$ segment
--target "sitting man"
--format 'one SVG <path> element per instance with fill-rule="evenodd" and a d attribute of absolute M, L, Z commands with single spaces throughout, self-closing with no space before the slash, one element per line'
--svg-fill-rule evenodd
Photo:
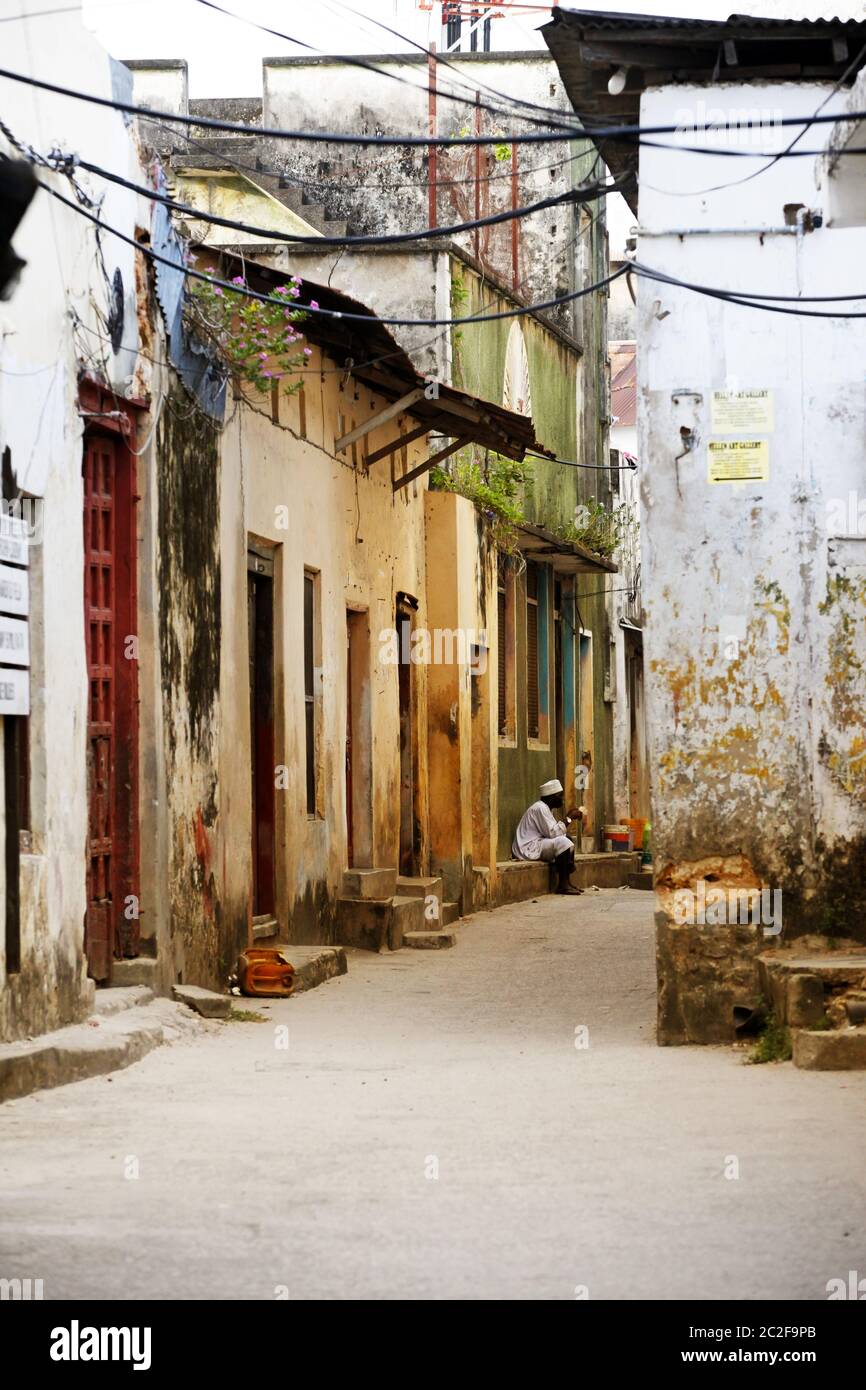
<path fill-rule="evenodd" d="M 583 891 L 570 883 L 570 876 L 574 869 L 574 846 L 566 831 L 574 815 L 580 820 L 581 810 L 573 811 L 562 821 L 557 820 L 551 812 L 564 806 L 563 786 L 556 778 L 541 784 L 539 799 L 530 806 L 524 814 L 517 828 L 512 848 L 513 859 L 552 862 L 558 873 L 557 893 L 576 895 Z"/>

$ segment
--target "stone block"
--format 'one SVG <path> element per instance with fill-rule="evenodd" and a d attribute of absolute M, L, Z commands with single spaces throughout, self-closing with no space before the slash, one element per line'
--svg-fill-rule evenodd
<path fill-rule="evenodd" d="M 813 1070 L 866 1070 L 866 1028 L 858 1027 L 839 1030 L 813 1031 L 800 1029 L 793 1033 L 793 1062 L 799 1068 Z"/>
<path fill-rule="evenodd" d="M 735 1005 L 752 1002 L 761 994 L 756 954 L 764 945 L 759 926 L 749 924 L 718 926 L 677 925 L 663 911 L 656 912 L 657 1015 L 657 1040 L 660 1045 L 728 1043 L 735 1039 L 733 1011 Z"/>
<path fill-rule="evenodd" d="M 541 861 L 522 861 L 513 860 L 497 863 L 496 884 L 491 905 L 500 906 L 523 901 L 547 894 L 550 890 L 550 869 L 548 864 Z"/>
<path fill-rule="evenodd" d="M 230 995 L 223 995 L 198 986 L 187 984 L 175 984 L 172 991 L 174 999 L 192 1009 L 203 1017 L 224 1019 L 229 1017 L 232 1003 Z"/>
<path fill-rule="evenodd" d="M 343 897 L 370 900 L 383 900 L 392 898 L 397 890 L 397 869 L 379 868 L 368 868 L 362 869 L 352 868 L 343 873 Z"/>
<path fill-rule="evenodd" d="M 388 936 L 388 946 L 390 950 L 398 950 L 403 947 L 405 935 L 425 930 L 425 921 L 424 900 L 420 897 L 409 897 L 395 896 L 392 900 Z"/>
<path fill-rule="evenodd" d="M 816 1024 L 823 1018 L 825 1010 L 824 987 L 817 975 L 803 973 L 790 976 L 787 981 L 785 1016 L 781 1021 L 786 1023 L 792 1027 L 809 1028 Z"/>
<path fill-rule="evenodd" d="M 455 946 L 457 939 L 456 934 L 449 931 L 442 930 L 433 932 L 429 931 L 419 931 L 407 933 L 404 937 L 403 943 L 407 948 L 430 950 L 446 949 Z"/>
<path fill-rule="evenodd" d="M 391 919 L 391 899 L 369 900 L 353 897 L 342 897 L 337 900 L 336 917 L 336 931 L 338 943 L 343 946 L 379 952 L 388 948 L 389 930 Z"/>

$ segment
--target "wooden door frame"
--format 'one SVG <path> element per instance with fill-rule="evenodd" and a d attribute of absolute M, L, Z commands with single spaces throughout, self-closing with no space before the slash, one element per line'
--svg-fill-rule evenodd
<path fill-rule="evenodd" d="M 137 481 L 137 456 L 131 443 L 136 439 L 138 417 L 144 402 L 120 398 L 90 377 L 79 382 L 79 407 L 83 420 L 82 488 L 84 484 L 85 451 L 93 438 L 110 438 L 115 448 L 113 649 L 112 660 L 114 686 L 112 780 L 112 836 L 110 878 L 112 907 L 108 956 L 108 979 L 113 958 L 138 956 L 140 948 L 140 857 L 139 756 L 139 664 L 137 646 L 132 654 L 126 649 L 129 638 L 138 639 L 138 550 L 137 505 L 140 500 Z M 88 592 L 88 549 L 83 556 L 85 596 Z M 133 898 L 136 907 L 132 917 L 125 914 L 124 903 Z M 85 650 L 89 669 L 89 635 L 85 629 Z M 90 721 L 90 685 L 88 676 L 88 728 Z"/>

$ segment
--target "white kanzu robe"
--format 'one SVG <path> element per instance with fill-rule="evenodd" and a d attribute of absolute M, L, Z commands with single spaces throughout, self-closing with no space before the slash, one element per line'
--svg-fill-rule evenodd
<path fill-rule="evenodd" d="M 573 848 L 573 841 L 565 834 L 567 822 L 557 821 L 545 801 L 538 800 L 529 807 L 519 822 L 512 847 L 512 857 L 521 860 L 538 860 L 551 861 L 562 852 Z"/>

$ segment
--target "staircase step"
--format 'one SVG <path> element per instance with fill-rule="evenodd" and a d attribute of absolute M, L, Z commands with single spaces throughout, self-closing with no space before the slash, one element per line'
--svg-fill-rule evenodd
<path fill-rule="evenodd" d="M 798 1068 L 813 1070 L 866 1070 L 866 1028 L 859 1027 L 836 1030 L 813 1031 L 806 1029 L 795 1030 L 793 1036 L 793 1062 Z"/>
<path fill-rule="evenodd" d="M 152 989 L 145 985 L 126 986 L 111 986 L 97 990 L 95 993 L 92 1016 L 107 1017 L 129 1009 L 150 1003 L 154 997 Z"/>
<path fill-rule="evenodd" d="M 194 985 L 175 985 L 172 990 L 174 999 L 190 1008 L 205 1018 L 228 1018 L 232 1010 L 232 999 L 230 995 L 225 995 Z"/>
<path fill-rule="evenodd" d="M 460 920 L 460 906 L 458 902 L 447 902 L 442 904 L 442 911 L 441 924 L 444 928 Z"/>
<path fill-rule="evenodd" d="M 395 896 L 387 899 L 372 899 L 356 897 L 341 897 L 337 903 L 337 939 L 340 945 L 375 951 L 398 950 L 402 947 L 406 933 L 423 930 L 424 924 L 424 902 L 421 898 Z"/>
<path fill-rule="evenodd" d="M 435 931 L 426 930 L 409 932 L 404 935 L 403 944 L 409 948 L 426 950 L 451 948 L 457 944 L 457 936 L 455 932 L 441 930 Z"/>
<path fill-rule="evenodd" d="M 279 934 L 279 925 L 276 919 L 272 915 L 267 914 L 253 918 L 253 940 L 260 940 L 273 938 Z"/>
<path fill-rule="evenodd" d="M 154 957 L 139 956 L 134 958 L 113 960 L 111 964 L 111 983 L 113 987 L 121 987 L 147 985 L 157 992 L 156 986 L 158 979 L 158 960 Z"/>
<path fill-rule="evenodd" d="M 417 897 L 424 903 L 425 927 L 429 930 L 437 930 L 442 926 L 443 888 L 441 877 L 419 877 L 398 876 L 396 892 L 403 897 Z"/>
<path fill-rule="evenodd" d="M 637 873 L 629 873 L 627 882 L 627 886 L 632 889 L 648 891 L 652 891 L 653 887 L 653 877 L 652 872 L 646 872 L 642 871 Z"/>
<path fill-rule="evenodd" d="M 397 869 L 381 868 L 354 868 L 345 871 L 343 877 L 343 897 L 370 900 L 390 900 L 397 892 Z"/>

